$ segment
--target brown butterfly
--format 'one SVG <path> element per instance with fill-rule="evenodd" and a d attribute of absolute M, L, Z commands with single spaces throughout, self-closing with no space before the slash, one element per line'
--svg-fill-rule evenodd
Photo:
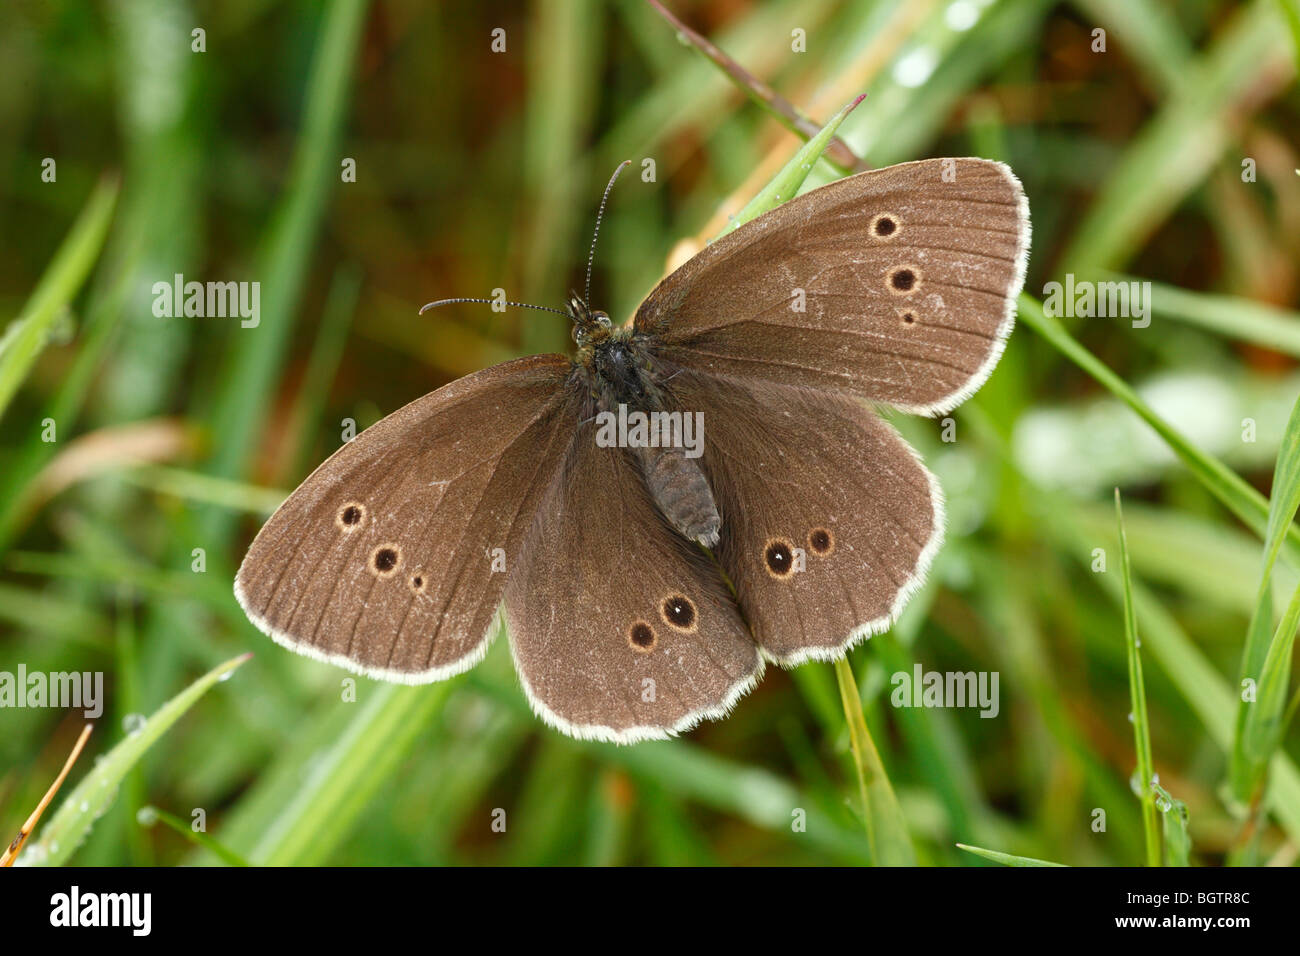
<path fill-rule="evenodd" d="M 567 304 L 578 352 L 517 359 L 465 377 L 403 407 L 342 446 L 287 499 L 257 535 L 235 579 L 235 594 L 253 624 L 294 651 L 384 680 L 423 684 L 466 671 L 485 656 L 501 609 L 522 688 L 542 720 L 572 736 L 624 742 L 666 737 L 723 714 L 760 679 L 766 658 L 783 666 L 840 657 L 859 640 L 888 628 L 923 579 L 944 531 L 941 488 L 910 447 L 869 406 L 874 402 L 924 416 L 948 412 L 989 377 L 1013 324 L 1029 246 L 1028 204 L 1017 179 L 1004 164 L 970 158 L 917 161 L 852 176 L 803 194 L 714 242 L 659 284 L 624 328 L 574 293 Z"/>

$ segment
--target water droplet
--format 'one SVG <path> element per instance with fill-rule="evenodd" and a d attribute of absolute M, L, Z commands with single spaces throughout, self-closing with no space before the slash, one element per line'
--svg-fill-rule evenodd
<path fill-rule="evenodd" d="M 970 0 L 956 0 L 945 10 L 945 21 L 952 30 L 959 32 L 963 32 L 974 26 L 981 16 L 981 12 L 978 6 Z"/>
<path fill-rule="evenodd" d="M 130 736 L 135 736 L 142 732 L 147 722 L 147 720 L 144 715 L 137 713 L 127 714 L 123 719 L 123 727 L 125 732 Z"/>
<path fill-rule="evenodd" d="M 914 49 L 899 59 L 895 65 L 892 74 L 895 82 L 906 88 L 916 88 L 921 86 L 927 81 L 937 65 L 937 55 L 935 50 L 928 47 L 921 46 Z"/>
<path fill-rule="evenodd" d="M 1135 720 L 1134 714 L 1132 712 L 1128 712 L 1127 718 L 1130 723 L 1133 723 Z"/>
<path fill-rule="evenodd" d="M 234 673 L 234 669 L 222 673 L 218 678 L 218 682 L 224 682 L 229 680 L 233 677 Z"/>
<path fill-rule="evenodd" d="M 1137 796 L 1142 797 L 1142 785 L 1141 778 L 1137 770 L 1135 769 L 1132 774 L 1129 781 L 1131 791 Z"/>
<path fill-rule="evenodd" d="M 1166 813 L 1170 810 L 1172 805 L 1170 801 L 1162 796 L 1157 798 L 1156 802 L 1156 806 L 1162 813 Z"/>
<path fill-rule="evenodd" d="M 150 827 L 154 825 L 158 819 L 158 814 L 156 808 L 149 806 L 143 806 L 137 812 L 136 817 L 137 823 L 143 826 Z"/>
<path fill-rule="evenodd" d="M 89 805 L 88 801 L 83 800 L 79 806 L 79 812 L 86 813 L 89 809 Z"/>

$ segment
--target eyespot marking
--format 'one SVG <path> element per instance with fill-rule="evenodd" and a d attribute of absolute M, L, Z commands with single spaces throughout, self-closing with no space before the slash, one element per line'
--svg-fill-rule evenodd
<path fill-rule="evenodd" d="M 914 324 L 916 321 L 916 314 L 912 311 L 906 310 L 899 313 L 901 319 L 904 324 Z"/>
<path fill-rule="evenodd" d="M 894 237 L 899 229 L 899 223 L 895 216 L 888 214 L 879 214 L 873 220 L 870 227 L 872 234 L 878 238 L 886 239 Z"/>
<path fill-rule="evenodd" d="M 642 653 L 649 653 L 656 644 L 657 637 L 653 628 L 650 624 L 644 621 L 638 620 L 633 623 L 628 632 L 628 638 L 629 646 L 635 651 Z"/>
<path fill-rule="evenodd" d="M 920 285 L 921 277 L 919 269 L 911 265 L 898 267 L 889 272 L 888 283 L 891 292 L 902 295 L 908 295 L 914 293 Z"/>
<path fill-rule="evenodd" d="M 835 543 L 834 536 L 829 529 L 822 527 L 811 529 L 808 536 L 809 549 L 815 554 L 821 556 L 827 556 L 834 551 Z"/>
<path fill-rule="evenodd" d="M 764 547 L 764 562 L 770 576 L 779 579 L 784 579 L 793 573 L 794 567 L 794 552 L 792 543 L 783 538 L 774 538 L 768 540 Z"/>
<path fill-rule="evenodd" d="M 427 580 L 421 572 L 417 571 L 412 574 L 408 580 L 409 586 L 413 593 L 419 594 L 425 590 L 427 584 Z"/>
<path fill-rule="evenodd" d="M 677 630 L 687 632 L 693 632 L 697 625 L 697 611 L 693 602 L 685 596 L 680 594 L 674 594 L 664 599 L 660 607 L 660 614 L 665 623 Z"/>
<path fill-rule="evenodd" d="M 372 572 L 381 577 L 388 577 L 395 573 L 401 563 L 402 557 L 400 548 L 393 544 L 385 544 L 379 546 L 372 552 L 369 565 Z"/>
<path fill-rule="evenodd" d="M 336 526 L 345 533 L 353 531 L 360 527 L 366 516 L 366 508 L 361 502 L 349 501 L 338 512 L 335 519 Z"/>

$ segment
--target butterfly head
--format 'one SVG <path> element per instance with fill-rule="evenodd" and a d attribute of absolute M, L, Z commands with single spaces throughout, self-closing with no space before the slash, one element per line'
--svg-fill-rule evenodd
<path fill-rule="evenodd" d="M 609 337 L 612 324 L 609 315 L 602 311 L 590 309 L 585 300 L 575 292 L 571 291 L 567 303 L 568 314 L 573 324 L 572 337 L 581 350 L 596 345 Z"/>

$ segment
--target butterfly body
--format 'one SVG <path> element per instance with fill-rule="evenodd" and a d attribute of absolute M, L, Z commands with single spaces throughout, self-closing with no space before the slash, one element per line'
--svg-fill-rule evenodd
<path fill-rule="evenodd" d="M 661 384 L 672 377 L 653 356 L 653 337 L 626 327 L 612 330 L 583 345 L 574 364 L 574 374 L 583 389 L 591 395 L 591 404 L 580 420 L 588 423 L 603 417 L 610 424 L 626 422 L 630 417 L 643 424 L 641 434 L 635 433 L 625 447 L 633 459 L 656 506 L 675 531 L 687 539 L 710 547 L 717 543 L 721 518 L 701 462 L 682 446 L 683 417 L 693 411 L 671 408 Z M 618 445 L 607 441 L 603 444 L 616 454 Z M 575 326 L 581 319 L 580 313 L 575 314 Z"/>
<path fill-rule="evenodd" d="M 888 628 L 921 584 L 943 537 L 943 499 L 936 479 L 873 406 L 929 415 L 945 413 L 973 393 L 991 372 L 1011 330 L 1028 254 L 1028 207 L 1018 180 L 1002 163 L 940 158 L 859 174 L 806 193 L 716 240 L 652 290 L 629 326 L 617 327 L 574 294 L 568 303 L 577 355 L 533 355 L 474 373 L 413 402 L 346 443 L 291 495 L 257 535 L 235 581 L 235 595 L 254 624 L 295 651 L 388 680 L 421 683 L 461 673 L 482 659 L 502 612 L 522 689 L 540 718 L 570 735 L 624 743 L 668 736 L 725 713 L 759 680 L 766 660 L 786 666 L 841 657 L 860 639 Z M 671 426 L 678 441 L 627 425 L 637 414 Z"/>

